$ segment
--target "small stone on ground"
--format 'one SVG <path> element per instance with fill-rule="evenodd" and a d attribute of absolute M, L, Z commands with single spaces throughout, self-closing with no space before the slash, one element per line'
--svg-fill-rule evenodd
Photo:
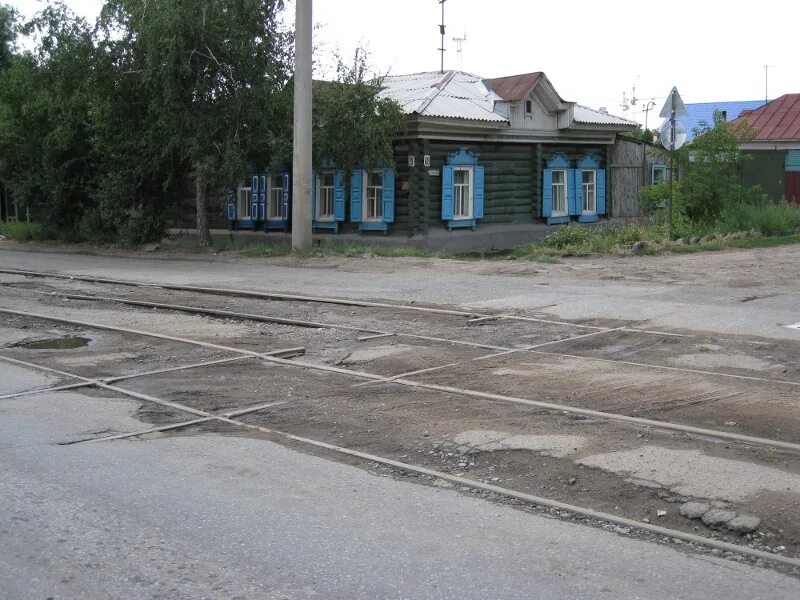
<path fill-rule="evenodd" d="M 702 517 L 702 522 L 708 526 L 720 526 L 725 524 L 733 519 L 737 516 L 735 512 L 729 510 L 719 509 L 713 509 L 706 512 Z"/>
<path fill-rule="evenodd" d="M 761 519 L 753 515 L 746 515 L 742 514 L 732 519 L 725 524 L 726 528 L 737 533 L 750 533 L 758 529 L 760 525 Z"/>
<path fill-rule="evenodd" d="M 681 515 L 690 519 L 700 519 L 704 514 L 710 510 L 710 506 L 708 504 L 691 501 L 681 505 L 680 510 Z"/>

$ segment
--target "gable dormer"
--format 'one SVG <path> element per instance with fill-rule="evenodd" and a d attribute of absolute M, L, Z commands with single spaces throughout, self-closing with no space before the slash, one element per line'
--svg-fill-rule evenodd
<path fill-rule="evenodd" d="M 563 100 L 556 91 L 544 73 L 538 72 L 484 80 L 483 84 L 500 98 L 495 104 L 495 110 L 509 118 L 512 129 L 547 131 L 554 131 L 569 127 L 573 119 L 573 103 Z"/>

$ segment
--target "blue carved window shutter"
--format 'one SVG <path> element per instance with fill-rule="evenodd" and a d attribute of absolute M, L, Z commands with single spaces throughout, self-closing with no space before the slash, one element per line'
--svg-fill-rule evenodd
<path fill-rule="evenodd" d="M 266 220 L 267 184 L 267 177 L 265 174 L 261 174 L 259 182 L 259 212 L 258 216 L 259 220 L 264 221 Z"/>
<path fill-rule="evenodd" d="M 545 169 L 543 176 L 543 187 L 542 210 L 542 214 L 544 217 L 548 217 L 552 215 L 552 207 L 553 203 L 552 192 L 552 180 L 553 178 L 551 169 Z"/>
<path fill-rule="evenodd" d="M 317 176 L 315 171 L 312 171 L 311 180 L 311 207 L 312 221 L 317 219 L 316 205 L 317 187 Z"/>
<path fill-rule="evenodd" d="M 568 205 L 568 214 L 572 215 L 576 215 L 580 214 L 580 209 L 578 200 L 579 198 L 579 194 L 578 177 L 579 171 L 574 169 L 570 169 L 567 171 Z M 581 192 L 582 190 L 582 179 L 581 181 Z"/>
<path fill-rule="evenodd" d="M 236 188 L 230 188 L 228 192 L 227 215 L 227 219 L 231 221 L 236 220 Z"/>
<path fill-rule="evenodd" d="M 362 216 L 363 176 L 364 178 L 364 170 L 354 170 L 351 175 L 350 206 L 351 222 L 357 223 L 361 222 Z"/>
<path fill-rule="evenodd" d="M 281 215 L 284 220 L 288 220 L 289 216 L 289 184 L 290 182 L 289 173 L 283 173 L 282 178 L 283 182 L 282 197 L 282 206 Z"/>
<path fill-rule="evenodd" d="M 383 206 L 383 222 L 390 223 L 394 222 L 395 194 L 395 173 L 393 169 L 383 169 L 382 184 L 383 188 L 382 192 Z"/>
<path fill-rule="evenodd" d="M 473 203 L 473 219 L 479 219 L 484 217 L 484 166 L 476 165 L 474 168 L 474 180 Z"/>
<path fill-rule="evenodd" d="M 266 215 L 269 214 L 271 206 L 270 206 L 272 202 L 271 191 L 275 184 L 275 180 L 271 174 L 268 174 L 263 181 L 264 205 L 264 219 L 266 219 Z"/>
<path fill-rule="evenodd" d="M 606 214 L 606 170 L 596 170 L 596 210 L 597 214 Z"/>
<path fill-rule="evenodd" d="M 454 215 L 454 168 L 450 165 L 445 165 L 442 169 L 442 206 L 441 208 L 442 220 L 452 220 Z"/>
<path fill-rule="evenodd" d="M 333 212 L 335 221 L 343 221 L 345 217 L 345 203 L 344 180 L 343 171 L 335 171 L 334 176 L 334 203 Z"/>

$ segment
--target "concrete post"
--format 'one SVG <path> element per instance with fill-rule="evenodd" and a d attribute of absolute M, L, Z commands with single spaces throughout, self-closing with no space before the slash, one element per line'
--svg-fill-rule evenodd
<path fill-rule="evenodd" d="M 296 252 L 311 249 L 312 239 L 311 190 L 312 153 L 312 0 L 296 0 L 294 95 L 293 185 L 292 220 L 292 247 Z"/>

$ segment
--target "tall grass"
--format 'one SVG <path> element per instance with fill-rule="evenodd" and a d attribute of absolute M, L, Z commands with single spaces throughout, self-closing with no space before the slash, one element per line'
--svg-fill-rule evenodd
<path fill-rule="evenodd" d="M 43 228 L 39 225 L 35 223 L 21 222 L 0 222 L 0 234 L 8 239 L 19 241 L 38 241 L 44 239 L 44 235 Z"/>
<path fill-rule="evenodd" d="M 603 225 L 585 226 L 570 224 L 559 229 L 540 241 L 515 250 L 514 255 L 526 257 L 559 256 L 586 256 L 596 254 L 629 254 L 635 242 L 646 242 L 647 246 L 642 253 L 651 254 L 663 251 L 682 253 L 719 250 L 733 247 L 746 248 L 767 247 L 800 242 L 800 208 L 784 203 L 737 204 L 727 207 L 715 223 L 707 224 L 692 222 L 680 217 L 676 218 L 673 231 L 676 236 L 688 242 L 692 238 L 701 238 L 702 242 L 698 244 L 678 244 L 666 242 L 666 227 L 663 222 L 630 223 L 619 225 Z"/>
<path fill-rule="evenodd" d="M 755 206 L 741 205 L 728 206 L 722 213 L 719 222 L 715 228 L 718 233 L 729 234 L 744 231 L 756 231 L 765 236 L 781 236 L 790 235 L 800 230 L 800 208 L 784 202 L 778 204 L 768 203 Z"/>

